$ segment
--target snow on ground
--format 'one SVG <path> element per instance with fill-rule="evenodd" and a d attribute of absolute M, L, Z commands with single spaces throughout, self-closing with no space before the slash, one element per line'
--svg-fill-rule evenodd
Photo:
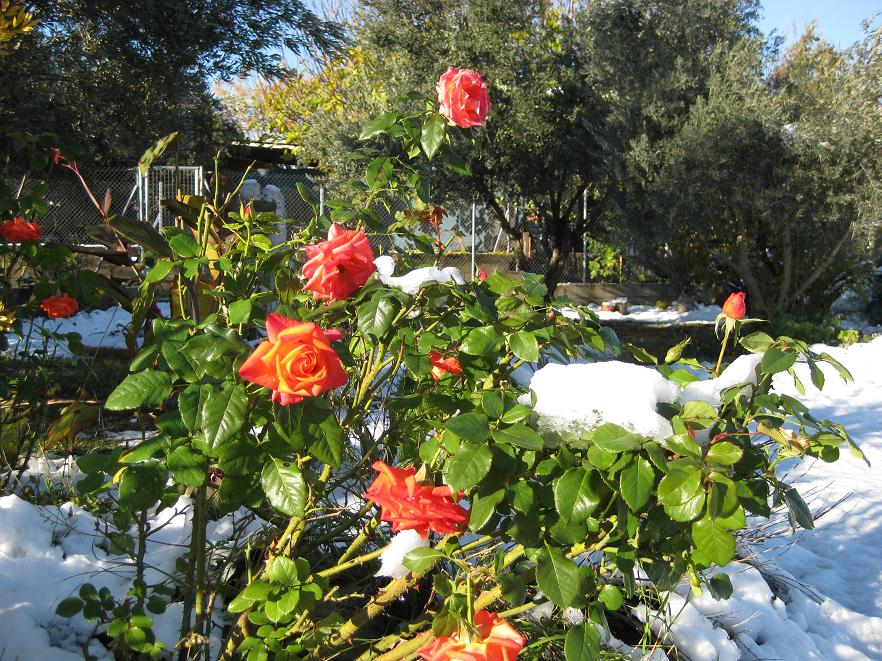
<path fill-rule="evenodd" d="M 107 587 L 118 601 L 123 597 L 134 576 L 134 567 L 128 556 L 109 553 L 104 531 L 106 523 L 72 503 L 56 506 L 38 507 L 14 494 L 0 497 L 0 653 L 1 659 L 25 661 L 83 659 L 82 645 L 93 636 L 96 624 L 87 622 L 79 615 L 69 619 L 55 615 L 55 608 L 65 598 L 76 595 L 81 584 L 90 582 L 98 589 Z M 181 496 L 176 503 L 149 518 L 151 534 L 147 545 L 145 581 L 149 584 L 159 583 L 174 572 L 177 559 L 186 553 L 190 538 L 192 503 L 189 497 Z M 232 538 L 255 534 L 262 524 L 248 512 L 242 509 L 208 525 L 207 537 L 210 544 L 221 544 Z M 56 488 L 69 487 L 76 478 L 76 469 L 69 460 L 33 460 L 24 479 L 52 483 Z M 182 615 L 182 604 L 173 602 L 162 615 L 152 614 L 154 634 L 171 649 L 176 643 Z M 114 659 L 113 654 L 97 641 L 92 641 L 88 649 L 98 659 Z M 221 644 L 218 635 L 212 644 Z"/>
<path fill-rule="evenodd" d="M 799 396 L 789 375 L 777 375 L 775 389 L 803 400 L 816 417 L 843 423 L 872 463 L 872 469 L 845 450 L 839 461 L 832 464 L 814 461 L 787 463 L 780 472 L 801 491 L 814 512 L 825 512 L 812 531 L 792 531 L 784 518 L 765 530 L 762 541 L 741 547 L 752 564 L 738 563 L 726 568 L 735 589 L 730 600 L 715 601 L 708 593 L 694 599 L 687 583 L 668 595 L 668 606 L 659 613 L 642 609 L 635 613 L 657 631 L 665 631 L 692 661 L 750 659 L 815 660 L 820 661 L 882 659 L 882 389 L 882 338 L 847 348 L 812 346 L 815 352 L 827 351 L 850 369 L 856 381 L 846 384 L 830 366 L 823 365 L 827 384 L 822 392 L 813 387 L 805 364 L 795 367 L 808 392 Z M 666 400 L 653 386 L 652 368 L 629 366 L 647 372 L 636 379 L 637 388 L 624 389 L 625 375 L 601 382 L 608 389 L 598 397 L 586 380 L 586 365 L 547 366 L 537 371 L 530 386 L 536 390 L 540 413 L 550 417 L 553 423 L 594 426 L 605 421 L 621 424 L 619 403 L 626 400 L 638 419 L 646 419 L 654 402 Z M 755 382 L 756 356 L 738 358 L 718 379 L 689 385 L 679 396 L 680 400 L 701 399 L 717 405 L 719 388 L 739 382 Z"/>
<path fill-rule="evenodd" d="M 65 336 L 70 333 L 78 333 L 84 346 L 88 348 L 101 347 L 107 349 L 126 349 L 126 334 L 131 321 L 131 314 L 118 305 L 106 309 L 100 309 L 80 312 L 68 318 L 50 319 L 43 317 L 35 317 L 24 322 L 22 339 L 12 333 L 6 334 L 10 354 L 26 351 L 31 352 L 44 349 L 44 341 L 47 354 L 57 357 L 68 357 L 72 354 L 65 338 L 44 338 L 42 331 Z M 170 309 L 168 302 L 160 302 L 156 305 L 164 316 L 168 316 Z"/>
<path fill-rule="evenodd" d="M 602 311 L 599 305 L 591 304 L 588 307 L 597 313 L 601 321 L 623 321 L 658 324 L 685 324 L 689 323 L 712 324 L 722 311 L 719 306 L 698 304 L 688 311 L 680 312 L 673 307 L 663 309 L 648 305 L 628 305 L 628 314 L 622 314 L 617 311 Z"/>

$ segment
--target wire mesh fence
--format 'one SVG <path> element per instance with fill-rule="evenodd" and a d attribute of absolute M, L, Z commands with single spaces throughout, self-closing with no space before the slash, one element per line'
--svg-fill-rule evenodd
<path fill-rule="evenodd" d="M 161 166 L 152 168 L 147 176 L 140 176 L 136 168 L 81 168 L 83 175 L 99 201 L 103 201 L 106 189 L 111 191 L 111 212 L 135 217 L 159 227 L 174 221 L 171 214 L 159 201 L 180 193 L 212 195 L 217 185 L 223 193 L 233 191 L 246 176 L 238 195 L 243 204 L 253 201 L 257 211 L 271 211 L 286 221 L 273 238 L 280 241 L 310 221 L 313 211 L 297 190 L 298 183 L 311 190 L 323 215 L 330 215 L 329 201 L 338 196 L 315 169 L 286 167 L 242 171 L 222 170 L 219 175 L 204 172 L 202 166 Z M 527 219 L 517 201 L 502 204 L 510 224 L 523 233 L 522 246 L 524 253 L 520 261 L 515 257 L 514 246 L 493 212 L 482 204 L 451 200 L 445 204 L 447 213 L 441 228 L 441 239 L 446 247 L 444 266 L 456 266 L 467 277 L 474 277 L 481 271 L 524 271 L 545 273 L 551 257 L 543 247 L 542 226 Z M 69 171 L 55 170 L 48 177 L 47 213 L 40 220 L 46 239 L 68 243 L 90 243 L 88 228 L 100 223 L 100 215 L 79 182 Z M 566 258 L 561 281 L 584 282 L 589 277 L 588 255 L 576 251 Z M 374 209 L 387 227 L 395 220 L 396 212 L 407 210 L 408 206 L 402 203 L 390 209 L 378 204 Z M 397 248 L 389 237 L 378 237 L 385 250 Z"/>

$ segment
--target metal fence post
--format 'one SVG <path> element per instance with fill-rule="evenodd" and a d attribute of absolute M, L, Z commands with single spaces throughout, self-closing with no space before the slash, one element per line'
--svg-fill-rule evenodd
<path fill-rule="evenodd" d="M 582 216 L 583 222 L 582 245 L 582 282 L 587 283 L 587 268 L 588 264 L 587 255 L 587 198 L 588 193 L 587 188 L 583 191 L 582 202 Z"/>
<path fill-rule="evenodd" d="M 473 281 L 476 277 L 476 205 L 473 200 L 471 207 L 471 278 Z"/>

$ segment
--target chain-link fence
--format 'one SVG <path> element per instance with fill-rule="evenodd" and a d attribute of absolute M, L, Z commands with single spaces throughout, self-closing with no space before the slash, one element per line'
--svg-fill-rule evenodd
<path fill-rule="evenodd" d="M 457 267 L 467 278 L 482 271 L 517 270 L 544 273 L 548 267 L 550 256 L 543 247 L 541 225 L 527 218 L 519 201 L 501 202 L 510 224 L 523 233 L 522 245 L 526 259 L 518 266 L 510 238 L 503 230 L 494 212 L 481 203 L 452 201 L 445 204 L 447 211 L 441 230 L 441 240 L 447 247 L 444 265 Z M 247 173 L 233 170 L 222 171 L 216 183 L 214 173 L 204 173 L 202 166 L 161 166 L 152 168 L 147 176 L 142 177 L 135 168 L 82 168 L 82 173 L 99 202 L 103 202 L 105 191 L 111 189 L 111 212 L 136 217 L 159 227 L 174 221 L 172 215 L 159 201 L 180 194 L 212 195 L 217 184 L 223 192 L 233 191 Z M 312 216 L 310 205 L 302 199 L 296 185 L 302 184 L 312 191 L 324 216 L 330 214 L 329 201 L 338 196 L 324 181 L 315 169 L 278 167 L 249 171 L 239 193 L 244 204 L 254 199 L 256 210 L 271 211 L 288 221 L 273 238 L 282 241 L 295 228 L 304 226 Z M 100 216 L 78 180 L 69 171 L 56 169 L 48 177 L 47 214 L 39 220 L 47 239 L 69 243 L 89 243 L 88 227 L 100 224 Z M 562 282 L 583 282 L 589 279 L 588 256 L 577 248 L 567 257 L 561 278 Z M 408 208 L 403 203 L 401 208 L 387 209 L 379 204 L 375 209 L 384 225 L 392 224 L 396 212 Z M 395 247 L 391 239 L 379 239 L 387 250 Z"/>

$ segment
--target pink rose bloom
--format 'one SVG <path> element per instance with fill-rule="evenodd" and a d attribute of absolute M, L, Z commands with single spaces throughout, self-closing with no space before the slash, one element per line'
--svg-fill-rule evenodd
<path fill-rule="evenodd" d="M 308 259 L 303 268 L 303 274 L 308 279 L 304 289 L 312 291 L 317 299 L 332 301 L 346 299 L 362 287 L 375 270 L 374 260 L 375 256 L 364 231 L 347 230 L 334 223 L 329 230 L 327 240 L 305 248 Z"/>
<path fill-rule="evenodd" d="M 439 113 L 457 126 L 463 128 L 469 128 L 482 125 L 486 122 L 487 113 L 491 105 L 486 84 L 480 74 L 474 70 L 449 68 L 439 79 L 436 87 L 440 106 Z"/>

